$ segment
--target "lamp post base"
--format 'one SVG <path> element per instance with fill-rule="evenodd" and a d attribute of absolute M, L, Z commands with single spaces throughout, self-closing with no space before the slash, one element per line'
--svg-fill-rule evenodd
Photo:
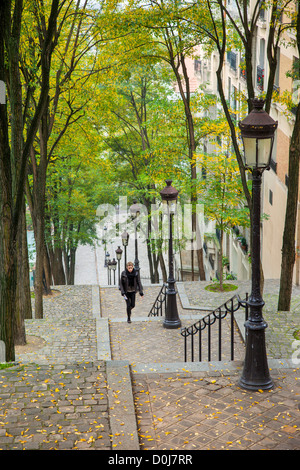
<path fill-rule="evenodd" d="M 165 318 L 163 323 L 163 327 L 167 329 L 177 329 L 181 327 L 181 323 L 180 319 L 176 320 L 168 320 Z"/>
<path fill-rule="evenodd" d="M 252 391 L 265 390 L 271 389 L 274 385 L 269 373 L 269 371 L 266 353 L 265 340 L 265 329 L 268 325 L 264 321 L 256 323 L 249 321 L 245 323 L 246 331 L 246 352 L 243 372 L 238 384 L 241 388 Z"/>
<path fill-rule="evenodd" d="M 163 322 L 163 327 L 167 328 L 168 329 L 175 329 L 180 327 L 181 325 L 181 321 L 178 315 L 176 296 L 176 292 L 174 289 L 174 292 L 168 292 L 167 290 L 166 297 L 166 313 L 165 318 Z"/>

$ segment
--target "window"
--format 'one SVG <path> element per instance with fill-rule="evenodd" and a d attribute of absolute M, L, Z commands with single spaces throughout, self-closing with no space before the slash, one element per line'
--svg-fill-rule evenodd
<path fill-rule="evenodd" d="M 295 106 L 292 110 L 293 113 L 296 114 L 296 110 L 300 99 L 300 59 L 296 57 L 293 57 L 292 76 L 293 81 L 292 84 L 292 99 L 293 103 Z"/>
<path fill-rule="evenodd" d="M 259 18 L 262 22 L 263 21 L 266 19 L 265 16 L 265 6 L 263 4 L 266 2 L 260 1 L 260 8 L 262 8 L 259 13 Z"/>
<path fill-rule="evenodd" d="M 261 90 L 262 92 L 264 89 L 264 73 L 265 53 L 265 39 L 261 38 L 263 39 L 260 39 L 259 58 L 259 65 L 257 65 L 257 88 Z"/>
<path fill-rule="evenodd" d="M 227 60 L 231 68 L 235 71 L 237 70 L 237 54 L 235 52 L 231 51 L 230 50 L 227 54 Z"/>
<path fill-rule="evenodd" d="M 280 62 L 280 49 L 278 46 L 276 56 L 277 64 L 275 73 L 274 84 L 274 90 L 278 92 L 279 92 L 279 80 Z"/>
<path fill-rule="evenodd" d="M 273 194 L 272 190 L 269 190 L 269 204 L 272 205 L 273 205 Z"/>

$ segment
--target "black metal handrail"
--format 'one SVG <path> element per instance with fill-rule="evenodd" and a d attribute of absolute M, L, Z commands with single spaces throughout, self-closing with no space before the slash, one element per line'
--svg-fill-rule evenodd
<path fill-rule="evenodd" d="M 167 284 L 164 283 L 148 315 L 148 317 L 153 316 L 162 316 L 163 314 L 163 304 L 164 306 L 164 312 L 165 314 L 166 304 L 166 290 Z"/>
<path fill-rule="evenodd" d="M 187 348 L 187 342 L 189 337 L 191 338 L 190 353 L 190 358 L 191 362 L 194 362 L 194 350 L 195 342 L 194 338 L 197 333 L 199 335 L 198 348 L 198 361 L 202 363 L 203 343 L 203 336 L 202 332 L 207 329 L 207 345 L 208 361 L 211 361 L 211 353 L 212 325 L 216 323 L 218 327 L 218 361 L 222 361 L 222 320 L 227 317 L 228 313 L 230 314 L 230 357 L 233 362 L 234 358 L 234 313 L 242 306 L 245 310 L 245 320 L 248 320 L 248 294 L 246 294 L 246 298 L 242 301 L 238 295 L 234 296 L 222 305 L 205 316 L 192 325 L 181 329 L 181 334 L 184 338 L 184 360 L 186 363 L 188 359 Z"/>

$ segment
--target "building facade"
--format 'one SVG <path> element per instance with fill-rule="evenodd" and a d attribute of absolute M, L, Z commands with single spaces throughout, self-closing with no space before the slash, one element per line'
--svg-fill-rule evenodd
<path fill-rule="evenodd" d="M 265 279 L 279 279 L 281 272 L 281 258 L 282 242 L 285 220 L 285 212 L 287 197 L 289 148 L 295 120 L 295 115 L 287 109 L 275 96 L 282 96 L 285 90 L 291 92 L 296 106 L 299 100 L 300 78 L 296 80 L 291 73 L 294 64 L 299 58 L 298 52 L 293 41 L 296 35 L 291 31 L 286 31 L 280 40 L 277 56 L 277 66 L 274 85 L 275 97 L 272 102 L 270 114 L 278 123 L 275 139 L 270 170 L 263 173 L 262 197 L 262 212 L 265 216 L 261 225 L 261 256 L 264 275 Z M 249 279 L 251 274 L 251 265 L 249 261 L 249 251 L 250 237 L 249 230 L 236 226 L 230 233 L 225 235 L 223 248 L 225 257 L 230 261 L 227 266 L 228 272 L 241 280 Z M 243 95 L 247 97 L 246 81 L 243 55 L 239 50 L 230 49 L 227 53 L 222 75 L 225 94 L 231 109 L 236 113 L 237 120 L 241 119 L 239 97 Z M 265 92 L 269 71 L 267 56 L 267 46 L 270 18 L 270 10 L 261 10 L 255 29 L 253 40 L 253 78 L 255 86 L 255 94 L 258 98 Z M 192 60 L 194 67 L 190 73 L 201 85 L 206 84 L 206 92 L 217 94 L 216 70 L 218 63 L 217 53 L 213 53 L 209 58 L 199 47 L 196 59 Z M 218 252 L 218 245 L 212 242 L 210 237 L 209 243 L 204 241 L 204 257 L 207 280 L 216 277 L 216 271 Z M 294 283 L 299 286 L 300 278 L 300 199 L 298 199 L 298 218 L 295 242 L 297 256 L 294 269 Z M 227 6 L 232 15 L 237 15 L 236 0 L 227 0 Z M 280 19 L 283 24 L 291 20 L 284 12 Z M 210 152 L 209 142 L 203 142 L 203 151 Z M 256 0 L 250 0 L 250 12 L 253 11 Z M 206 227 L 210 232 L 215 230 L 211 227 Z M 294 2 L 293 7 L 297 8 L 298 2 Z M 247 250 L 243 244 L 246 239 Z"/>

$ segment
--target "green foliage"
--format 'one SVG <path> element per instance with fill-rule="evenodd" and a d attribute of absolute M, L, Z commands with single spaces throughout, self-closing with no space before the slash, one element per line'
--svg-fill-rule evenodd
<path fill-rule="evenodd" d="M 201 168 L 205 170 L 205 178 L 201 177 L 198 184 L 199 197 L 204 204 L 204 213 L 207 218 L 216 222 L 216 228 L 222 231 L 228 231 L 235 226 L 242 226 L 246 227 L 250 225 L 248 208 L 246 207 L 242 187 L 239 170 L 235 156 L 230 153 L 230 140 L 227 135 L 223 140 L 223 148 L 215 142 L 216 151 L 213 155 L 201 154 L 197 155 L 197 160 Z"/>

